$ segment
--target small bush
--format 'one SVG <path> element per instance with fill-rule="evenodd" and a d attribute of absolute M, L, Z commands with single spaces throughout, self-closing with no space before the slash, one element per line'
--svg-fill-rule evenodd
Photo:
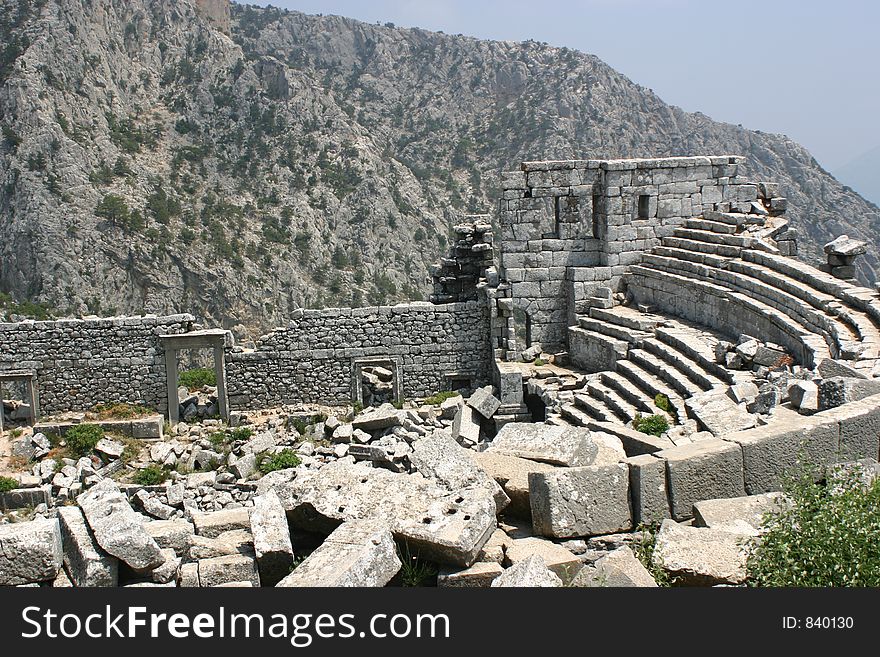
<path fill-rule="evenodd" d="M 784 487 L 792 503 L 786 508 L 767 514 L 763 520 L 764 535 L 748 546 L 747 571 L 751 587 L 880 587 L 880 551 L 876 548 L 880 542 L 880 478 L 870 485 L 866 484 L 861 467 L 846 469 L 838 468 L 830 473 L 825 484 L 815 483 L 809 471 L 785 482 Z"/>
<path fill-rule="evenodd" d="M 305 435 L 309 425 L 304 419 L 300 418 L 294 418 L 290 423 L 293 428 L 301 435 Z"/>
<path fill-rule="evenodd" d="M 658 415 L 653 415 L 646 417 L 637 414 L 633 421 L 633 425 L 636 430 L 640 432 L 658 437 L 662 436 L 665 432 L 669 430 L 669 425 L 668 421 L 664 416 Z"/>
<path fill-rule="evenodd" d="M 208 439 L 215 448 L 219 448 L 229 443 L 232 437 L 224 431 L 217 431 L 212 434 Z"/>
<path fill-rule="evenodd" d="M 448 399 L 458 396 L 460 393 L 453 391 L 447 391 L 445 392 L 441 392 L 434 395 L 423 400 L 423 404 L 427 405 L 438 406 Z"/>
<path fill-rule="evenodd" d="M 232 441 L 247 441 L 252 437 L 253 433 L 252 429 L 245 427 L 240 427 L 231 430 L 231 437 Z"/>
<path fill-rule="evenodd" d="M 260 461 L 259 468 L 260 472 L 265 475 L 276 471 L 294 468 L 301 464 L 301 459 L 292 449 L 286 449 L 278 453 L 266 456 Z"/>
<path fill-rule="evenodd" d="M 92 452 L 97 444 L 104 436 L 104 431 L 100 426 L 92 424 L 80 424 L 70 428 L 65 435 L 65 439 L 69 451 L 73 454 L 79 457 L 86 456 Z"/>
<path fill-rule="evenodd" d="M 534 366 L 539 367 L 546 365 L 547 363 L 546 361 L 540 358 L 538 358 L 533 362 Z"/>
<path fill-rule="evenodd" d="M 0 477 L 0 493 L 5 493 L 18 488 L 19 484 L 16 480 L 8 477 Z"/>
<path fill-rule="evenodd" d="M 134 483 L 144 486 L 153 486 L 163 484 L 169 477 L 169 473 L 164 469 L 157 465 L 151 465 L 138 471 L 133 478 Z"/>
<path fill-rule="evenodd" d="M 654 401 L 654 405 L 659 409 L 670 414 L 671 410 L 671 405 L 669 397 L 664 394 L 660 393 L 655 396 Z"/>
<path fill-rule="evenodd" d="M 204 368 L 196 368 L 179 373 L 179 385 L 187 387 L 191 391 L 202 389 L 206 386 L 216 386 L 216 375 L 214 369 Z"/>

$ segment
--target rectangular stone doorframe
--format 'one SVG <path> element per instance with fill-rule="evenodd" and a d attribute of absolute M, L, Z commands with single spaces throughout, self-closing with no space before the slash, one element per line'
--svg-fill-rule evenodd
<path fill-rule="evenodd" d="M 27 400 L 31 409 L 30 425 L 36 424 L 40 415 L 39 398 L 37 383 L 36 372 L 29 370 L 13 370 L 11 371 L 0 372 L 0 390 L 4 383 L 8 383 L 20 381 L 25 381 Z M 2 394 L 0 394 L 0 436 L 3 436 L 4 424 L 2 406 Z"/>
<path fill-rule="evenodd" d="M 363 392 L 361 382 L 362 371 L 364 367 L 375 366 L 390 368 L 393 372 L 392 385 L 393 396 L 395 401 L 401 401 L 403 398 L 403 388 L 402 369 L 399 357 L 391 356 L 386 357 L 379 357 L 357 358 L 352 360 L 351 398 L 353 402 L 363 404 Z"/>
<path fill-rule="evenodd" d="M 228 423 L 229 417 L 229 404 L 227 392 L 225 358 L 225 348 L 234 346 L 231 332 L 221 329 L 197 331 L 181 334 L 161 335 L 160 339 L 165 352 L 166 381 L 168 398 L 168 418 L 171 425 L 177 424 L 179 420 L 178 371 L 179 364 L 178 357 L 180 350 L 213 349 L 214 367 L 217 383 L 217 396 L 221 419 Z"/>

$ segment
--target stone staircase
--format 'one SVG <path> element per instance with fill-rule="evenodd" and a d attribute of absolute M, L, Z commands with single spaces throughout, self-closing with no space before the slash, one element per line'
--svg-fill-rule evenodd
<path fill-rule="evenodd" d="M 763 239 L 771 233 L 770 227 L 751 235 L 747 232 L 764 219 L 760 216 L 712 213 L 713 221 L 701 218 L 689 220 L 650 252 L 643 255 L 639 264 L 631 267 L 626 284 L 638 303 L 648 304 L 674 316 L 684 317 L 712 327 L 732 329 L 783 344 L 805 366 L 813 368 L 826 358 L 844 360 L 868 377 L 878 373 L 877 366 L 880 355 L 880 299 L 876 294 L 777 253 L 771 241 Z"/>

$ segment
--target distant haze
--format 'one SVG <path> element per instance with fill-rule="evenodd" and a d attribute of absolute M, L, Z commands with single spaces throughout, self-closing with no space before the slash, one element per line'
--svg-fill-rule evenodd
<path fill-rule="evenodd" d="M 531 39 L 592 53 L 637 83 L 654 91 L 664 100 L 688 111 L 700 111 L 715 119 L 766 132 L 783 133 L 808 147 L 824 168 L 833 172 L 880 143 L 880 77 L 877 73 L 880 51 L 877 27 L 880 22 L 880 4 L 874 0 L 838 0 L 832 3 L 812 0 L 744 0 L 722 3 L 699 0 L 478 0 L 274 0 L 273 5 L 312 14 L 336 14 L 364 20 L 492 39 L 520 41 Z"/>

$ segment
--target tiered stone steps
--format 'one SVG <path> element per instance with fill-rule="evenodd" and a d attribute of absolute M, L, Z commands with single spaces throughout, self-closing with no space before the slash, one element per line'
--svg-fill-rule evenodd
<path fill-rule="evenodd" d="M 662 245 L 643 255 L 641 263 L 633 267 L 631 280 L 636 286 L 647 278 L 665 279 L 671 289 L 727 297 L 731 302 L 759 315 L 786 335 L 801 343 L 800 360 L 811 367 L 827 357 L 852 361 L 853 366 L 867 374 L 876 370 L 880 351 L 880 299 L 869 290 L 849 284 L 797 261 L 776 254 L 758 238 L 734 234 L 747 222 L 746 216 L 712 213 L 712 219 L 695 218 L 687 221 L 684 228 L 675 229 L 673 237 L 664 239 Z M 737 319 L 737 310 L 731 306 L 731 319 Z M 749 333 L 748 326 L 741 331 Z"/>
<path fill-rule="evenodd" d="M 684 423 L 687 419 L 685 399 L 708 390 L 736 383 L 752 374 L 729 371 L 714 362 L 714 351 L 718 338 L 709 332 L 682 322 L 654 314 L 642 313 L 632 307 L 618 306 L 611 309 L 590 309 L 590 317 L 579 317 L 579 329 L 620 345 L 619 355 L 613 371 L 603 371 L 593 376 L 585 391 L 574 395 L 574 402 L 561 406 L 561 415 L 569 422 L 583 426 L 588 419 L 629 425 L 637 415 L 664 415 L 672 425 Z M 655 400 L 659 394 L 669 399 L 669 411 L 658 407 Z"/>

